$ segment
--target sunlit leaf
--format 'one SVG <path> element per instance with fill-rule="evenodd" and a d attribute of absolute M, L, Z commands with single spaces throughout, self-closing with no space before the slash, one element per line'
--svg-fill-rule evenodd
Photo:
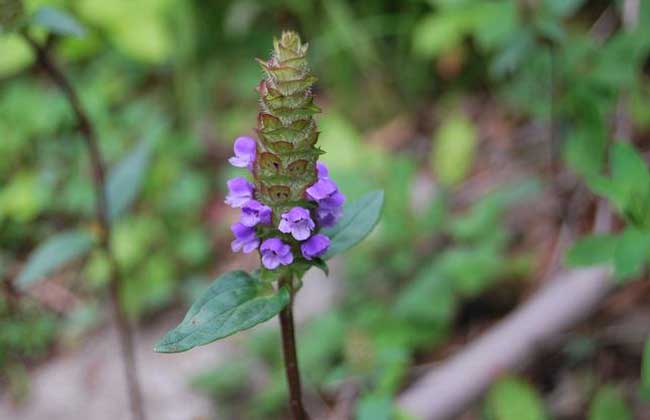
<path fill-rule="evenodd" d="M 86 34 L 86 30 L 82 24 L 78 22 L 76 18 L 72 16 L 65 11 L 56 7 L 44 6 L 35 13 L 32 19 L 35 24 L 45 27 L 49 31 L 58 35 L 82 37 Z"/>
<path fill-rule="evenodd" d="M 608 263 L 611 262 L 617 245 L 617 237 L 613 235 L 591 235 L 582 238 L 575 243 L 567 253 L 566 258 L 566 263 L 570 266 L 574 267 Z"/>
<path fill-rule="evenodd" d="M 438 179 L 444 186 L 454 186 L 460 182 L 465 178 L 472 166 L 474 159 L 476 148 L 476 131 L 471 121 L 467 118 L 461 115 L 454 115 L 443 123 L 436 133 L 434 139 L 434 145 L 432 159 L 432 168 Z"/>
<path fill-rule="evenodd" d="M 540 397 L 535 389 L 524 381 L 514 377 L 507 377 L 500 380 L 493 385 L 490 390 L 487 399 L 487 410 L 493 419 L 498 420 L 542 420 L 547 419 L 543 405 Z"/>
<path fill-rule="evenodd" d="M 182 322 L 175 328 L 168 332 L 154 347 L 155 352 L 170 353 L 187 351 L 197 346 L 204 345 L 254 326 L 269 319 L 279 313 L 289 301 L 290 297 L 287 289 L 283 287 L 277 292 L 273 290 L 271 285 L 263 282 L 242 271 L 234 271 L 223 275 L 214 281 L 211 287 L 192 305 Z"/>
<path fill-rule="evenodd" d="M 589 420 L 632 420 L 632 415 L 620 391 L 615 387 L 611 385 L 605 385 L 599 390 L 591 403 L 589 410 Z"/>
<path fill-rule="evenodd" d="M 54 235 L 41 245 L 32 253 L 27 262 L 25 267 L 18 277 L 17 282 L 18 287 L 23 288 L 28 286 L 50 274 L 62 266 L 89 251 L 93 243 L 93 238 L 89 232 L 80 230 L 64 232 Z"/>
<path fill-rule="evenodd" d="M 365 238 L 373 229 L 379 221 L 383 207 L 384 195 L 383 191 L 374 191 L 364 195 L 359 199 L 345 206 L 343 216 L 336 226 L 328 229 L 324 229 L 322 233 L 328 236 L 331 240 L 331 244 L 328 251 L 322 258 L 326 260 L 351 248 Z"/>

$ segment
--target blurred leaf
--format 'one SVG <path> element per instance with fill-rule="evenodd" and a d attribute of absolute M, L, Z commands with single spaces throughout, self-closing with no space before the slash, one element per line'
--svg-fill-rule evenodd
<path fill-rule="evenodd" d="M 154 351 L 164 353 L 170 353 L 187 351 L 197 346 L 204 345 L 254 326 L 269 319 L 279 313 L 290 300 L 288 289 L 283 287 L 276 293 L 268 283 L 264 283 L 242 271 L 234 271 L 225 274 L 215 280 L 210 288 L 192 305 L 182 322 L 175 328 L 166 333 L 164 337 L 155 345 Z"/>
<path fill-rule="evenodd" d="M 393 419 L 393 403 L 391 398 L 387 395 L 373 394 L 362 396 L 358 403 L 355 419 L 360 420 L 389 420 Z"/>
<path fill-rule="evenodd" d="M 342 219 L 332 228 L 324 229 L 322 233 L 326 235 L 332 240 L 329 249 L 323 257 L 324 261 L 351 248 L 364 239 L 374 228 L 380 219 L 383 205 L 384 197 L 383 191 L 374 191 L 366 194 L 359 199 L 344 206 L 344 211 Z"/>
<path fill-rule="evenodd" d="M 3 34 L 0 38 L 0 57 L 3 57 L 0 61 L 0 77 L 6 77 L 17 73 L 29 66 L 34 60 L 34 56 L 32 51 L 28 45 L 18 34 L 13 33 L 11 34 Z"/>
<path fill-rule="evenodd" d="M 614 254 L 614 265 L 616 278 L 625 279 L 636 276 L 640 274 L 644 264 L 649 256 L 648 251 L 650 248 L 650 235 L 646 232 L 641 231 L 632 227 L 627 227 L 623 233 L 619 235 Z"/>
<path fill-rule="evenodd" d="M 74 36 L 81 37 L 86 34 L 86 30 L 83 25 L 78 22 L 76 18 L 72 16 L 64 10 L 55 7 L 45 6 L 38 10 L 33 17 L 33 22 L 38 25 L 45 27 L 49 31 L 56 34 L 66 36 Z"/>
<path fill-rule="evenodd" d="M 432 161 L 433 170 L 442 185 L 447 186 L 454 186 L 463 180 L 469 172 L 474 161 L 476 146 L 476 131 L 471 121 L 463 115 L 459 113 L 455 113 L 443 123 L 435 134 Z"/>
<path fill-rule="evenodd" d="M 418 22 L 413 30 L 413 49 L 416 54 L 426 58 L 430 58 L 438 56 L 441 52 L 448 50 L 458 45 L 461 40 L 466 24 L 461 15 L 455 14 L 430 14 Z"/>
<path fill-rule="evenodd" d="M 110 171 L 107 181 L 106 189 L 108 204 L 108 216 L 112 220 L 120 216 L 135 200 L 142 186 L 149 165 L 154 137 L 152 136 L 145 136 L 131 152 Z"/>
<path fill-rule="evenodd" d="M 587 130 L 577 130 L 570 135 L 565 144 L 563 152 L 565 158 L 573 170 L 580 175 L 587 177 L 598 174 L 602 169 L 605 160 L 606 152 L 606 134 L 594 129 Z"/>
<path fill-rule="evenodd" d="M 589 420 L 632 420 L 632 415 L 620 391 L 615 387 L 611 385 L 606 385 L 601 387 L 592 401 L 589 410 Z"/>
<path fill-rule="evenodd" d="M 93 238 L 88 231 L 79 230 L 59 233 L 51 237 L 37 248 L 30 256 L 25 267 L 18 277 L 17 282 L 18 287 L 24 288 L 43 278 L 62 266 L 89 251 L 93 244 Z"/>
<path fill-rule="evenodd" d="M 584 4 L 585 0 L 544 0 L 543 3 L 551 12 L 553 14 L 560 17 L 565 17 L 573 15 L 580 7 Z"/>
<path fill-rule="evenodd" d="M 618 237 L 614 235 L 608 235 L 601 234 L 597 235 L 588 235 L 578 240 L 568 251 L 565 259 L 567 264 L 574 267 L 585 266 L 608 263 L 612 261 L 617 245 Z"/>
<path fill-rule="evenodd" d="M 490 389 L 487 398 L 487 410 L 493 420 L 542 420 L 547 419 L 542 402 L 535 388 L 520 379 L 513 377 L 506 377 L 496 382 Z"/>

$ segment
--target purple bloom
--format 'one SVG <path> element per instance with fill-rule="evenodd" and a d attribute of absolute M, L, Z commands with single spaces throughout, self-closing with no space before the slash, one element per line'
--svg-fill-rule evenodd
<path fill-rule="evenodd" d="M 304 258 L 308 260 L 322 255 L 326 252 L 329 247 L 331 242 L 329 237 L 325 235 L 321 234 L 316 234 L 303 243 L 301 245 L 301 251 Z"/>
<path fill-rule="evenodd" d="M 235 208 L 242 207 L 247 202 L 253 198 L 253 192 L 254 188 L 252 184 L 242 177 L 237 177 L 228 181 L 227 185 L 230 193 L 226 196 L 225 203 Z"/>
<path fill-rule="evenodd" d="M 234 150 L 235 156 L 230 158 L 229 159 L 230 164 L 236 167 L 247 167 L 248 169 L 252 169 L 253 162 L 255 161 L 256 149 L 256 144 L 254 138 L 243 136 L 237 138 L 234 143 Z"/>
<path fill-rule="evenodd" d="M 309 211 L 307 209 L 300 207 L 294 207 L 288 212 L 282 214 L 279 226 L 279 230 L 284 233 L 289 233 L 297 240 L 304 240 L 308 238 L 315 227 L 315 224 L 311 218 Z"/>
<path fill-rule="evenodd" d="M 238 252 L 242 250 L 245 253 L 249 253 L 258 248 L 260 241 L 256 234 L 255 229 L 244 225 L 240 223 L 236 223 L 231 226 L 231 230 L 235 236 L 235 240 L 231 244 L 231 248 L 233 252 Z"/>
<path fill-rule="evenodd" d="M 320 207 L 316 211 L 317 219 L 321 227 L 331 227 L 335 226 L 343 214 L 343 207 L 328 208 L 324 208 Z"/>
<path fill-rule="evenodd" d="M 324 163 L 320 162 L 316 162 L 317 170 L 317 175 L 318 179 L 322 179 L 330 177 L 329 176 L 329 172 L 327 167 Z"/>
<path fill-rule="evenodd" d="M 259 223 L 264 224 L 270 224 L 271 222 L 272 209 L 269 207 L 255 200 L 249 200 L 243 205 L 240 223 L 248 227 L 253 227 Z"/>
<path fill-rule="evenodd" d="M 290 265 L 293 261 L 293 255 L 291 252 L 291 247 L 278 238 L 270 238 L 263 242 L 260 249 L 262 256 L 262 264 L 268 269 L 273 270 L 282 265 Z"/>
<path fill-rule="evenodd" d="M 308 197 L 313 200 L 317 201 L 320 207 L 330 209 L 341 207 L 345 201 L 345 196 L 339 192 L 337 185 L 333 181 L 328 178 L 319 179 L 319 180 L 306 190 Z"/>

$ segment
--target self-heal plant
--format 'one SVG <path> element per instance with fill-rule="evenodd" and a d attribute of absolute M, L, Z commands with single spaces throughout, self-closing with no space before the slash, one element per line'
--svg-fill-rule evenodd
<path fill-rule="evenodd" d="M 290 407 L 295 419 L 307 418 L 301 402 L 300 378 L 296 353 L 292 309 L 293 298 L 300 286 L 303 275 L 313 266 L 328 272 L 326 260 L 354 246 L 370 233 L 379 220 L 383 201 L 383 192 L 372 192 L 349 204 L 323 163 L 317 160 L 325 152 L 317 146 L 319 133 L 313 116 L 321 111 L 315 104 L 311 88 L 316 81 L 308 66 L 306 55 L 308 48 L 295 32 L 284 32 L 279 40 L 274 40 L 274 51 L 268 61 L 258 60 L 265 75 L 257 88 L 261 98 L 255 139 L 245 136 L 235 139 L 234 156 L 229 159 L 229 163 L 248 172 L 248 176 L 239 176 L 227 181 L 228 193 L 224 201 L 240 212 L 239 220 L 231 227 L 234 237 L 231 246 L 233 251 L 247 253 L 258 251 L 261 267 L 253 273 L 235 271 L 220 276 L 191 307 L 183 321 L 161 339 L 154 349 L 159 352 L 182 352 L 250 328 L 279 314 L 287 378 L 290 392 Z"/>

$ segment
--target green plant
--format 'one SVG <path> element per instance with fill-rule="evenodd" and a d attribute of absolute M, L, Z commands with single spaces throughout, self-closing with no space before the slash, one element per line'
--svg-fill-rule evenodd
<path fill-rule="evenodd" d="M 317 79 L 310 72 L 306 57 L 308 45 L 302 43 L 296 32 L 284 32 L 279 40 L 274 40 L 274 53 L 268 61 L 259 61 L 267 76 L 258 86 L 261 97 L 261 110 L 258 116 L 257 140 L 239 136 L 234 145 L 235 156 L 229 160 L 233 166 L 247 169 L 253 173 L 254 185 L 242 177 L 233 178 L 228 183 L 229 193 L 225 203 L 242 211 L 240 221 L 232 226 L 235 239 L 232 243 L 233 251 L 252 252 L 259 249 L 262 267 L 251 275 L 241 270 L 221 275 L 192 306 L 181 323 L 162 338 L 154 347 L 157 352 L 183 352 L 250 328 L 279 314 L 280 318 L 285 368 L 290 394 L 290 408 L 295 420 L 308 418 L 302 403 L 301 385 L 296 348 L 292 307 L 293 296 L 300 289 L 302 276 L 313 266 L 328 272 L 326 260 L 353 247 L 372 231 L 379 219 L 383 201 L 383 192 L 370 193 L 343 208 L 345 197 L 331 179 L 327 167 L 316 160 L 323 151 L 316 147 L 318 135 L 313 115 L 321 110 L 313 104 L 311 87 Z"/>

